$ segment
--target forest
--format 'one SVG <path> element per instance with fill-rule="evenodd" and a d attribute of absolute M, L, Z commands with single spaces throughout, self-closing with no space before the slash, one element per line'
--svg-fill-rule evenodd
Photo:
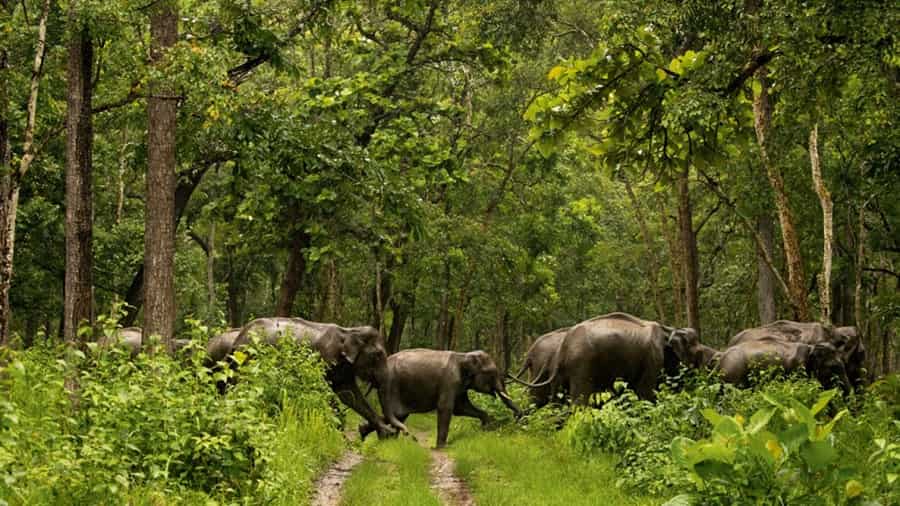
<path fill-rule="evenodd" d="M 558 504 L 896 504 L 900 496 L 900 177 L 900 5 L 886 1 L 458 0 L 0 0 L 0 477 L 0 504 L 21 504 Z M 359 337 L 370 326 L 389 365 L 417 347 L 463 354 L 483 349 L 501 378 L 521 370 L 542 335 L 610 314 L 633 315 L 672 339 L 677 335 L 724 357 L 742 331 L 784 321 L 813 323 L 833 340 L 848 335 L 859 351 L 852 388 L 832 389 L 797 371 L 784 377 L 763 372 L 724 383 L 714 367 L 688 367 L 652 380 L 654 393 L 627 379 L 602 392 L 583 392 L 587 402 L 534 402 L 535 369 L 524 386 L 501 380 L 494 397 L 474 396 L 473 415 L 492 431 L 457 417 L 422 415 L 394 420 L 384 372 L 343 376 L 356 358 L 289 344 L 273 349 L 249 343 L 251 323 L 303 318 L 300 330 Z M 230 331 L 243 346 L 223 368 L 209 341 Z M 428 469 L 433 458 L 456 465 L 446 491 Z M 345 469 L 330 503 L 316 495 L 334 468 Z M 386 438 L 346 438 L 360 420 Z M 137 327 L 134 353 L 109 345 Z M 377 387 L 377 395 L 363 395 L 357 377 Z"/>

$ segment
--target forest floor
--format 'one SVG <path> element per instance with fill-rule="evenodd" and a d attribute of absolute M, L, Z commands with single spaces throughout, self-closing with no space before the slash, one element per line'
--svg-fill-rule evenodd
<path fill-rule="evenodd" d="M 601 456 L 585 459 L 551 436 L 543 436 L 516 431 L 484 431 L 475 420 L 453 418 L 447 449 L 434 449 L 436 422 L 434 415 L 413 415 L 406 422 L 415 438 L 405 437 L 384 441 L 371 437 L 343 457 L 318 482 L 316 497 L 328 498 L 328 502 L 313 502 L 318 506 L 346 506 L 375 504 L 398 505 L 472 506 L 477 504 L 495 506 L 528 504 L 549 506 L 556 505 L 572 506 L 606 504 L 629 506 L 659 504 L 659 498 L 629 495 L 615 486 L 618 478 L 614 458 Z"/>

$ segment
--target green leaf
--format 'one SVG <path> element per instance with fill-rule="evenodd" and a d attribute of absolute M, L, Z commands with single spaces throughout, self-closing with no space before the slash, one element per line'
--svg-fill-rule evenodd
<path fill-rule="evenodd" d="M 547 78 L 550 80 L 557 80 L 562 73 L 566 70 L 565 67 L 559 66 L 554 66 L 548 73 Z"/>
<path fill-rule="evenodd" d="M 695 496 L 688 494 L 682 494 L 675 496 L 666 502 L 661 506 L 691 506 L 695 504 L 696 500 Z"/>
<path fill-rule="evenodd" d="M 825 441 L 815 441 L 804 444 L 800 449 L 800 454 L 802 458 L 811 471 L 816 472 L 822 470 L 838 458 L 838 454 L 831 444 Z"/>
<path fill-rule="evenodd" d="M 810 409 L 811 413 L 814 415 L 818 414 L 830 401 L 838 393 L 837 389 L 832 389 L 822 393 L 818 399 L 815 403 Z"/>
<path fill-rule="evenodd" d="M 752 435 L 758 432 L 766 426 L 776 411 L 774 408 L 762 409 L 753 414 L 745 430 Z"/>

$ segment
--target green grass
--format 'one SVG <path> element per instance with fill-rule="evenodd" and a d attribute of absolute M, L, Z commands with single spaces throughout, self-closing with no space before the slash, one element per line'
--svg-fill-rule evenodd
<path fill-rule="evenodd" d="M 431 459 L 429 451 L 407 438 L 379 441 L 374 437 L 367 440 L 362 447 L 365 461 L 355 468 L 344 486 L 342 505 L 347 506 L 391 505 L 404 506 L 439 506 L 440 502 L 430 488 L 429 481 L 429 471 Z"/>
<path fill-rule="evenodd" d="M 270 451 L 270 465 L 274 478 L 264 485 L 269 488 L 268 498 L 274 500 L 273 505 L 292 505 L 312 498 L 314 480 L 329 464 L 340 457 L 346 445 L 343 435 L 332 427 L 321 413 L 311 412 L 302 413 L 288 406 L 279 416 L 279 432 Z"/>
<path fill-rule="evenodd" d="M 583 457 L 557 439 L 555 435 L 539 435 L 513 430 L 483 431 L 476 420 L 454 418 L 450 429 L 447 452 L 456 460 L 456 473 L 468 483 L 477 503 L 494 506 L 513 505 L 560 505 L 571 506 L 600 504 L 622 506 L 660 504 L 659 498 L 632 496 L 614 486 L 618 478 L 614 458 L 605 456 Z M 414 416 L 407 421 L 412 431 L 431 433 L 428 443 L 433 444 L 436 425 L 434 416 Z"/>

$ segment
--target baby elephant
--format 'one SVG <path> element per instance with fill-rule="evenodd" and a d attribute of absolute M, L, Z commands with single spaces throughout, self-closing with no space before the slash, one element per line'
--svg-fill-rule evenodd
<path fill-rule="evenodd" d="M 437 410 L 438 420 L 436 447 L 446 446 L 451 415 L 479 418 L 483 426 L 491 421 L 487 413 L 473 405 L 468 397 L 469 390 L 498 396 L 518 417 L 521 413 L 506 392 L 500 371 L 488 353 L 479 350 L 466 353 L 425 349 L 411 349 L 396 353 L 388 358 L 388 384 L 381 401 L 385 418 L 390 422 L 398 422 L 402 424 L 410 413 L 422 413 Z M 367 423 L 360 426 L 360 434 L 364 438 L 374 429 Z"/>

